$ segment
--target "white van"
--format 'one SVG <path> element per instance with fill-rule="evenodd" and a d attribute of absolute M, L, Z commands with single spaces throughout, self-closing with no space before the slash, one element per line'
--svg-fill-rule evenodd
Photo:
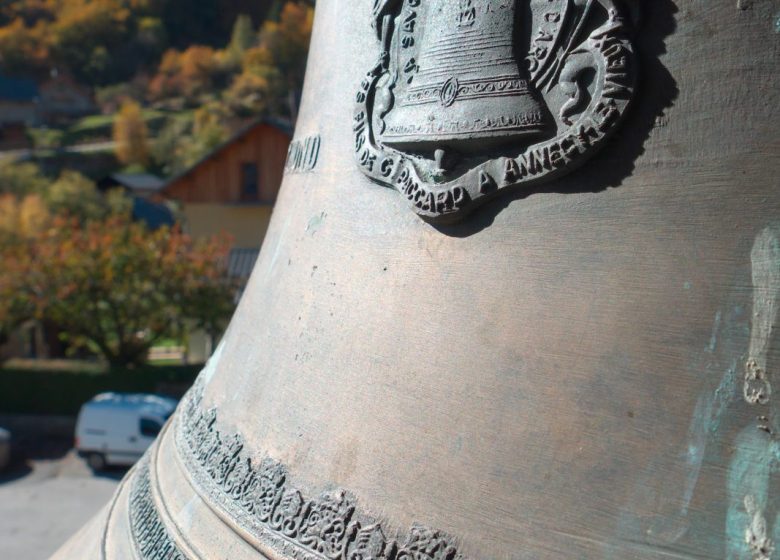
<path fill-rule="evenodd" d="M 177 400 L 148 394 L 134 394 L 104 393 L 96 396 L 81 407 L 76 426 L 76 449 L 80 457 L 86 457 L 89 465 L 93 470 L 98 471 L 109 465 L 119 465 L 128 466 L 134 464 L 150 446 L 166 421 L 176 409 Z"/>

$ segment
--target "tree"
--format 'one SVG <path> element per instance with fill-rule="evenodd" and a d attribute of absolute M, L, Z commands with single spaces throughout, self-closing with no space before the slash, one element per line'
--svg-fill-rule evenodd
<path fill-rule="evenodd" d="M 194 100 L 199 96 L 211 91 L 215 74 L 219 71 L 214 49 L 204 46 L 196 45 L 188 48 L 181 54 L 179 75 L 181 92 L 187 99 Z"/>
<path fill-rule="evenodd" d="M 124 102 L 115 120 L 113 134 L 116 145 L 116 155 L 120 162 L 126 165 L 135 165 L 146 166 L 149 161 L 149 154 L 148 131 L 141 109 L 140 105 L 133 101 L 128 100 Z"/>
<path fill-rule="evenodd" d="M 244 52 L 256 44 L 257 38 L 251 18 L 248 15 L 242 14 L 237 17 L 234 25 L 230 42 L 228 49 L 233 56 L 240 60 Z"/>
<path fill-rule="evenodd" d="M 275 73 L 272 77 L 270 72 L 264 74 L 244 72 L 235 79 L 223 97 L 233 113 L 239 116 L 246 116 L 263 113 L 270 105 L 270 84 L 276 77 Z"/>
<path fill-rule="evenodd" d="M 152 148 L 152 154 L 155 165 L 165 175 L 172 176 L 184 169 L 184 152 L 186 148 L 185 142 L 192 132 L 192 118 L 170 118 L 155 139 Z"/>
<path fill-rule="evenodd" d="M 10 334 L 20 325 L 35 314 L 34 304 L 28 293 L 18 289 L 20 282 L 26 275 L 30 268 L 30 256 L 26 249 L 26 245 L 21 243 L 0 244 L 0 257 L 2 261 L 2 270 L 0 270 L 0 345 L 7 341 Z M 4 200 L 0 198 L 0 206 L 4 205 Z M 0 240 L 2 237 L 2 232 L 0 232 Z"/>
<path fill-rule="evenodd" d="M 196 110 L 193 117 L 189 119 L 179 118 L 170 120 L 157 137 L 153 146 L 154 163 L 167 174 L 172 175 L 178 173 L 191 166 L 226 140 L 229 132 L 223 124 L 227 118 L 227 110 L 221 103 L 212 102 Z"/>
<path fill-rule="evenodd" d="M 49 54 L 48 46 L 45 40 L 47 26 L 43 21 L 33 27 L 28 27 L 21 18 L 16 18 L 8 25 L 0 28 L 0 65 L 4 73 L 17 74 L 26 74 L 36 71 L 41 71 Z"/>
<path fill-rule="evenodd" d="M 53 58 L 81 80 L 87 83 L 104 85 L 116 77 L 113 73 L 125 70 L 112 63 L 114 52 L 131 38 L 130 33 L 132 27 L 131 12 L 122 0 L 69 0 L 59 4 L 56 20 L 51 24 L 50 44 Z"/>
<path fill-rule="evenodd" d="M 29 249 L 30 241 L 42 232 L 50 224 L 51 216 L 41 196 L 37 194 L 31 194 L 21 197 L 6 193 L 0 195 L 0 271 L 0 345 L 6 341 L 11 332 L 24 322 L 35 316 L 35 303 L 29 292 L 22 288 L 32 265 L 32 255 Z"/>
<path fill-rule="evenodd" d="M 301 2 L 288 1 L 282 6 L 278 21 L 270 20 L 264 23 L 259 34 L 259 45 L 246 50 L 242 62 L 242 74 L 236 78 L 227 94 L 227 98 L 231 105 L 243 110 L 262 107 L 270 112 L 287 113 L 293 121 L 296 117 L 298 97 L 302 88 L 313 21 L 313 8 Z M 253 95 L 252 87 L 259 88 Z"/>
<path fill-rule="evenodd" d="M 76 220 L 60 217 L 24 245 L 18 243 L 4 249 L 0 258 L 14 266 L 0 274 L 0 325 L 12 323 L 20 312 L 34 313 L 37 318 L 50 321 L 58 326 L 73 346 L 87 347 L 99 353 L 113 366 L 130 366 L 143 363 L 151 347 L 162 338 L 181 336 L 184 323 L 189 321 L 211 332 L 222 328 L 232 313 L 235 288 L 227 279 L 225 269 L 228 240 L 220 237 L 196 243 L 177 228 L 150 231 L 142 224 L 132 222 L 127 216 L 113 216 L 108 219 L 81 224 Z M 12 293 L 13 299 L 5 300 Z"/>
<path fill-rule="evenodd" d="M 16 197 L 21 198 L 29 194 L 41 194 L 46 188 L 49 182 L 34 163 L 17 163 L 10 160 L 0 162 L 0 194 L 10 194 Z"/>
<path fill-rule="evenodd" d="M 70 170 L 64 170 L 60 176 L 48 189 L 45 197 L 49 210 L 54 214 L 71 216 L 83 223 L 92 220 L 104 219 L 111 211 L 105 197 L 99 193 L 94 182 L 80 173 Z"/>
<path fill-rule="evenodd" d="M 304 74 L 313 22 L 314 11 L 311 7 L 298 2 L 288 1 L 283 8 L 278 22 L 269 21 L 264 24 L 261 31 L 261 44 L 266 45 L 273 54 L 273 58 L 282 73 L 294 80 L 294 85 L 301 83 Z"/>
<path fill-rule="evenodd" d="M 157 74 L 149 84 L 149 97 L 156 102 L 174 98 L 181 98 L 188 106 L 196 106 L 201 103 L 202 97 L 214 93 L 214 83 L 218 82 L 223 70 L 216 52 L 210 47 L 195 45 L 181 52 L 172 49 L 166 52 L 159 67 Z"/>
<path fill-rule="evenodd" d="M 223 106 L 219 103 L 212 103 L 202 107 L 195 112 L 192 134 L 190 142 L 193 146 L 189 153 L 187 165 L 191 165 L 195 163 L 202 157 L 216 148 L 227 139 L 227 131 L 223 124 L 227 117 Z"/>
<path fill-rule="evenodd" d="M 272 0 L 0 0 L 0 65 L 4 74 L 23 74 L 44 77 L 54 65 L 77 78 L 83 86 L 102 87 L 127 80 L 144 69 L 155 67 L 167 46 L 185 49 L 195 44 L 213 47 L 222 46 L 228 43 L 238 15 L 245 14 L 256 26 L 266 19 Z"/>

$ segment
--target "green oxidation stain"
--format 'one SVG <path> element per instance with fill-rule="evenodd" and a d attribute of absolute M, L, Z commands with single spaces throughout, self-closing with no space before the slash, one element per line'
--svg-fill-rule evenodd
<path fill-rule="evenodd" d="M 327 214 L 323 211 L 320 215 L 314 216 L 310 219 L 307 226 L 306 231 L 309 235 L 314 235 L 322 226 L 324 222 Z"/>
<path fill-rule="evenodd" d="M 709 343 L 706 349 L 707 353 L 713 354 L 717 347 L 718 334 L 719 332 L 722 318 L 722 314 L 720 309 L 716 314 L 714 326 L 712 332 Z"/>
<path fill-rule="evenodd" d="M 751 426 L 743 430 L 737 438 L 735 452 L 728 473 L 728 491 L 729 501 L 726 524 L 727 558 L 742 560 L 752 560 L 753 556 L 746 540 L 746 532 L 751 525 L 752 519 L 745 506 L 745 500 L 749 497 L 754 501 L 760 514 L 766 516 L 767 535 L 776 546 L 780 538 L 780 516 L 777 511 L 776 497 L 772 495 L 771 481 L 780 468 L 780 442 L 774 441 L 771 436 Z"/>
<path fill-rule="evenodd" d="M 738 371 L 736 363 L 732 363 L 721 383 L 715 391 L 713 401 L 713 409 L 709 419 L 709 431 L 715 435 L 720 428 L 721 423 L 725 416 L 726 411 L 730 403 L 733 402 L 734 397 L 737 393 L 737 387 Z"/>
<path fill-rule="evenodd" d="M 778 13 L 775 18 L 774 23 L 774 29 L 776 33 L 780 33 L 780 13 Z"/>
<path fill-rule="evenodd" d="M 451 446 L 451 450 L 453 454 L 457 454 L 461 452 L 463 447 L 463 439 L 461 435 L 458 435 L 454 440 Z"/>

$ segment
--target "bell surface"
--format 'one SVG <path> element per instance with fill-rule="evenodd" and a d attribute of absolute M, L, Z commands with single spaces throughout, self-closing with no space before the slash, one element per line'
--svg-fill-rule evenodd
<path fill-rule="evenodd" d="M 259 560 L 613 560 L 776 559 L 780 553 L 780 245 L 778 30 L 774 2 L 718 0 L 703 3 L 536 0 L 473 3 L 530 11 L 528 40 L 513 46 L 534 58 L 528 74 L 554 122 L 533 148 L 526 139 L 449 171 L 452 189 L 421 171 L 426 163 L 408 148 L 383 144 L 382 121 L 404 106 L 387 104 L 386 87 L 403 68 L 389 53 L 415 7 L 438 6 L 443 19 L 415 16 L 432 65 L 444 60 L 439 41 L 461 1 L 318 1 L 306 83 L 293 146 L 315 145 L 305 163 L 288 169 L 261 254 L 237 312 L 219 348 L 146 457 L 126 476 L 110 505 L 56 554 L 56 560 Z M 453 102 L 514 113 L 534 96 L 508 95 Z M 485 204 L 442 225 L 428 220 L 434 212 L 456 212 L 481 197 Z M 428 83 L 444 84 L 444 72 Z"/>

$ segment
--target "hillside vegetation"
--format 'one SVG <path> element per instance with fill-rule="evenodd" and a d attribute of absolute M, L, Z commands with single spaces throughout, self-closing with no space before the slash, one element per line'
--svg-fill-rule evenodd
<path fill-rule="evenodd" d="M 55 148 L 80 143 L 106 141 L 122 137 L 142 148 L 132 158 L 118 157 L 137 171 L 140 167 L 164 175 L 176 174 L 225 140 L 230 134 L 252 119 L 264 116 L 294 123 L 302 86 L 313 19 L 313 0 L 90 0 L 27 0 L 0 5 L 0 75 L 31 78 L 42 84 L 53 75 L 67 75 L 94 96 L 100 114 L 69 123 L 49 123 L 28 132 L 38 148 Z"/>
<path fill-rule="evenodd" d="M 47 73 L 53 65 L 67 70 L 85 84 L 104 85 L 129 80 L 141 69 L 154 67 L 167 48 L 185 48 L 194 44 L 218 46 L 226 43 L 237 15 L 246 14 L 257 26 L 281 7 L 280 2 L 272 0 L 26 0 L 5 2 L 0 5 L 0 58 L 5 73 Z"/>

